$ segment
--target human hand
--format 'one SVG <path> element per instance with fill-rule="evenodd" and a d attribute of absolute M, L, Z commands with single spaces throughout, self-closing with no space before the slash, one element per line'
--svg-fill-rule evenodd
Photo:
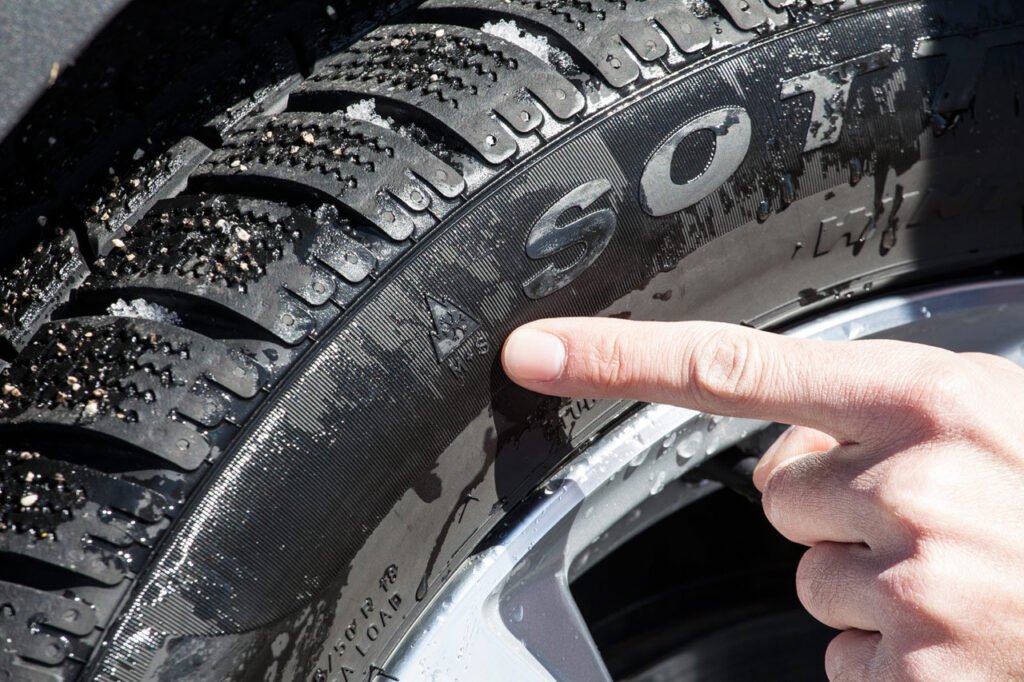
<path fill-rule="evenodd" d="M 502 360 L 508 377 L 530 390 L 557 396 L 624 398 L 672 404 L 710 413 L 795 424 L 767 452 L 753 475 L 770 522 L 788 539 L 809 546 L 796 576 L 799 599 L 815 618 L 842 631 L 827 648 L 825 667 L 830 680 L 1024 680 L 1024 370 L 1004 359 L 889 341 L 828 342 L 793 339 L 727 325 L 707 323 L 644 323 L 591 319 L 537 321 L 514 332 L 506 343 Z"/>

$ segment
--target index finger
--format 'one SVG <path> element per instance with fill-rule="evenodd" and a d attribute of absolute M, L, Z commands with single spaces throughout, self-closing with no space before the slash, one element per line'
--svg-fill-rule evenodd
<path fill-rule="evenodd" d="M 537 321 L 512 332 L 503 351 L 503 364 L 509 377 L 529 390 L 551 395 L 595 398 L 612 397 L 670 404 L 719 415 L 769 420 L 819 429 L 846 443 L 861 442 L 880 432 L 890 436 L 901 404 L 920 378 L 933 369 L 937 354 L 953 355 L 945 351 L 891 341 L 833 342 L 795 339 L 732 325 L 701 322 L 659 323 L 601 319 L 568 318 Z"/>

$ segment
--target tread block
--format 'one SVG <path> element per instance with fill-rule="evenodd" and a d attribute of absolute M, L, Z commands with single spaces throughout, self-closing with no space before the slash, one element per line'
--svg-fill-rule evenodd
<path fill-rule="evenodd" d="M 6 642 L 0 657 L 1 670 L 14 673 L 15 680 L 66 679 L 58 675 L 63 671 L 52 666 L 74 665 L 72 661 L 84 662 L 88 655 L 88 647 L 79 638 L 89 635 L 99 625 L 96 611 L 92 606 L 81 600 L 12 583 L 0 582 L 0 628 Z M 37 668 L 40 664 L 48 668 Z"/>
<path fill-rule="evenodd" d="M 775 19 L 775 13 L 761 0 L 717 0 L 736 26 L 742 30 L 755 30 L 772 24 Z"/>
<path fill-rule="evenodd" d="M 234 176 L 251 181 L 284 181 L 305 187 L 354 210 L 392 239 L 403 240 L 411 236 L 416 228 L 415 215 L 426 214 L 431 207 L 430 189 L 445 198 L 456 198 L 465 190 L 465 181 L 458 171 L 409 139 L 388 128 L 336 114 L 285 113 L 278 116 L 258 117 L 235 129 L 224 144 L 200 170 L 198 177 Z"/>
<path fill-rule="evenodd" d="M 271 202 L 232 196 L 181 196 L 162 203 L 129 230 L 94 267 L 94 276 L 85 286 L 86 291 L 124 291 L 127 298 L 151 290 L 166 296 L 170 291 L 211 301 L 237 313 L 288 343 L 298 343 L 310 333 L 314 325 L 307 306 L 320 306 L 330 300 L 336 289 L 335 279 L 312 263 L 311 246 L 316 236 L 328 229 L 317 221 L 311 212 Z"/>
<path fill-rule="evenodd" d="M 122 234 L 125 227 L 161 199 L 170 196 L 184 186 L 190 173 L 209 156 L 212 150 L 193 138 L 185 138 L 165 153 L 149 160 L 140 159 L 140 168 L 127 178 L 110 178 L 106 193 L 87 208 L 93 217 L 86 222 L 90 240 L 93 244 L 93 253 L 101 253 L 109 248 L 111 241 Z"/>
<path fill-rule="evenodd" d="M 50 682 L 62 682 L 72 678 L 66 671 L 56 667 L 73 657 L 83 662 L 88 654 L 88 648 L 80 641 L 63 638 L 44 632 L 22 632 L 16 631 L 7 637 L 9 645 L 15 652 L 0 654 L 0 664 L 5 672 L 10 670 L 14 676 L 9 679 L 25 682 L 45 681 Z M 41 663 L 49 668 L 38 667 Z"/>
<path fill-rule="evenodd" d="M 0 609 L 7 618 L 17 618 L 27 629 L 34 623 L 43 623 L 52 628 L 77 636 L 88 635 L 97 625 L 96 615 L 92 607 L 82 601 L 12 583 L 0 582 Z"/>
<path fill-rule="evenodd" d="M 315 251 L 317 257 L 335 272 L 350 283 L 357 284 L 363 281 L 374 272 L 377 266 L 377 259 L 371 251 L 351 236 L 340 230 L 322 230 L 317 236 Z"/>
<path fill-rule="evenodd" d="M 49 485 L 48 490 L 57 490 L 56 486 L 62 486 L 75 491 L 72 496 L 76 499 L 80 492 L 90 500 L 104 507 L 122 512 L 144 522 L 152 523 L 164 518 L 172 503 L 164 496 L 143 486 L 82 466 L 75 465 L 55 459 L 40 456 L 37 452 L 8 450 L 2 454 L 0 469 L 5 477 L 23 478 L 31 471 L 33 482 L 39 481 L 39 485 Z M 39 520 L 32 522 L 38 527 Z"/>
<path fill-rule="evenodd" d="M 50 667 L 44 668 L 26 661 L 13 652 L 0 651 L 0 670 L 10 671 L 10 679 L 19 682 L 66 682 L 74 679 L 79 667 L 75 666 Z"/>
<path fill-rule="evenodd" d="M 429 0 L 422 7 L 427 10 L 468 10 L 508 16 L 528 26 L 539 26 L 574 46 L 612 87 L 625 87 L 640 78 L 639 61 L 649 62 L 659 60 L 667 54 L 668 46 L 662 36 L 654 27 L 652 20 L 661 26 L 681 51 L 693 52 L 709 45 L 711 36 L 707 27 L 687 8 L 687 4 L 670 0 L 621 0 L 617 2 L 593 2 L 589 0 Z"/>
<path fill-rule="evenodd" d="M 27 256 L 0 277 L 0 351 L 5 344 L 9 350 L 20 350 L 43 323 L 48 320 L 51 312 L 68 298 L 71 289 L 80 284 L 89 273 L 73 233 L 59 230 L 54 237 L 41 243 Z"/>
<path fill-rule="evenodd" d="M 527 134 L 542 126 L 546 114 L 532 99 L 543 103 L 550 115 L 565 121 L 584 109 L 585 99 L 575 86 L 546 61 L 520 47 L 495 36 L 468 28 L 437 24 L 404 24 L 376 29 L 322 68 L 295 91 L 292 102 L 301 107 L 303 98 L 315 99 L 316 94 L 366 95 L 420 109 L 451 129 L 490 163 L 502 163 L 519 151 L 515 138 L 495 119 L 495 114 L 517 133 Z"/>
<path fill-rule="evenodd" d="M 653 0 L 648 10 L 653 19 L 669 36 L 678 49 L 687 54 L 698 52 L 711 46 L 711 31 L 691 12 L 675 0 Z"/>
<path fill-rule="evenodd" d="M 256 370 L 234 357 L 223 344 L 168 324 L 142 319 L 118 318 L 78 318 L 49 324 L 37 333 L 15 362 L 0 373 L 0 428 L 35 426 L 69 427 L 114 439 L 149 452 L 183 470 L 195 470 L 211 452 L 208 442 L 198 430 L 172 418 L 178 407 L 196 390 L 196 385 L 211 381 L 245 399 L 257 394 L 259 377 Z"/>
<path fill-rule="evenodd" d="M 166 498 L 137 484 L 86 468 L 40 456 L 38 452 L 8 450 L 0 455 L 0 553 L 10 556 L 21 556 L 70 571 L 104 585 L 118 585 L 133 569 L 132 545 L 151 546 L 156 537 L 166 526 L 162 516 L 172 506 Z M 93 626 L 79 620 L 80 613 L 64 614 L 51 626 L 75 634 L 86 634 Z M 0 582 L 0 604 L 5 600 L 5 589 L 14 590 L 14 585 Z"/>

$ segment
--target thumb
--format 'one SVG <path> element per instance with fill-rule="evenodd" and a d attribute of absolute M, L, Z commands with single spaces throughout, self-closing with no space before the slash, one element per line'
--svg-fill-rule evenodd
<path fill-rule="evenodd" d="M 818 430 L 798 426 L 790 428 L 780 436 L 762 457 L 753 473 L 753 482 L 758 491 L 763 492 L 766 484 L 772 474 L 794 460 L 809 454 L 829 451 L 838 447 L 840 443 L 830 436 Z"/>

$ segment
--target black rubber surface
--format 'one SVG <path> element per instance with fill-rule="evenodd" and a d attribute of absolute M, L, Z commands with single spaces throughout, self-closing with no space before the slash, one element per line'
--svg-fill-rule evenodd
<path fill-rule="evenodd" d="M 656 319 L 709 318 L 766 326 L 898 283 L 1011 268 L 1024 248 L 1020 209 L 1022 126 L 1015 84 L 1024 65 L 1022 8 L 1016 3 L 706 1 L 430 0 L 415 8 L 253 1 L 231 11 L 214 2 L 168 16 L 146 2 L 130 8 L 106 40 L 123 48 L 115 60 L 99 40 L 64 87 L 90 97 L 45 98 L 1 149 L 4 223 L 13 249 L 0 273 L 0 436 L 5 446 L 1 550 L 12 646 L 0 652 L 0 668 L 16 679 L 376 679 L 389 648 L 447 573 L 522 495 L 623 409 L 622 405 L 532 397 L 510 386 L 498 369 L 496 350 L 514 325 L 539 316 L 600 313 Z M 183 45 L 155 39 L 188 26 Z M 72 604 L 85 621 L 52 616 Z"/>
<path fill-rule="evenodd" d="M 84 3 L 69 3 L 62 0 L 38 0 L 30 3 L 6 3 L 0 9 L 0 62 L 4 67 L 0 72 L 0 89 L 6 96 L 0 100 L 0 139 L 7 134 L 42 91 L 58 79 L 62 70 L 74 61 L 80 52 L 88 43 L 115 15 L 128 0 L 96 0 Z"/>

